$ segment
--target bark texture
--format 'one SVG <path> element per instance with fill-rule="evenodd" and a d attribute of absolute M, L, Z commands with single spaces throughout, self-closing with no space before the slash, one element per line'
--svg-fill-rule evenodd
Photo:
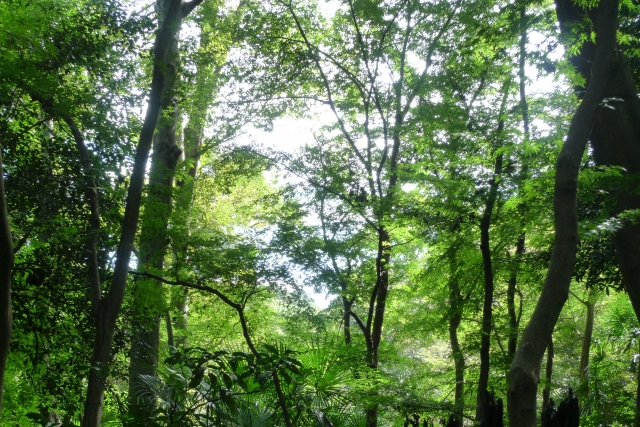
<path fill-rule="evenodd" d="M 2 161 L 2 152 L 0 148 L 0 414 L 2 410 L 2 403 L 6 365 L 10 342 L 12 329 L 11 284 L 11 280 L 14 261 L 14 252 L 6 202 Z"/>
<path fill-rule="evenodd" d="M 165 59 L 165 75 L 162 92 L 161 111 L 158 121 L 154 140 L 148 188 L 141 220 L 141 228 L 138 265 L 141 271 L 152 269 L 159 271 L 163 269 L 168 237 L 167 228 L 173 205 L 173 182 L 180 153 L 176 138 L 178 117 L 178 109 L 175 95 L 177 76 L 178 37 L 181 21 L 179 20 L 172 29 L 173 35 L 169 42 Z M 152 412 L 155 407 L 155 399 L 141 376 L 155 376 L 158 363 L 160 321 L 166 311 L 162 284 L 152 279 L 144 279 L 137 282 L 133 292 L 134 306 L 133 334 L 131 345 L 129 375 L 129 403 L 130 413 L 143 424 L 152 419 Z M 171 0 L 159 0 L 156 4 L 159 23 L 171 19 L 168 15 Z"/>
<path fill-rule="evenodd" d="M 615 50 L 616 42 L 618 4 L 617 0 L 601 0 L 598 12 L 597 45 L 597 55 L 592 71 L 592 79 L 581 103 L 572 119 L 567 137 L 557 161 L 554 190 L 554 219 L 555 233 L 554 244 L 549 267 L 541 295 L 527 326 L 524 331 L 510 370 L 509 379 L 509 406 L 508 410 L 510 425 L 522 427 L 535 427 L 537 413 L 536 400 L 540 368 L 545 349 L 563 306 L 568 296 L 570 283 L 576 256 L 578 238 L 576 201 L 577 191 L 577 178 L 582 157 L 601 103 L 607 93 L 611 78 L 619 66 Z"/>
<path fill-rule="evenodd" d="M 134 165 L 127 196 L 122 232 L 116 255 L 114 273 L 109 291 L 105 297 L 101 299 L 95 312 L 96 335 L 89 376 L 82 427 L 99 427 L 102 417 L 105 382 L 111 357 L 111 348 L 117 319 L 125 293 L 131 253 L 137 230 L 145 175 L 145 170 L 151 147 L 160 109 L 165 76 L 164 73 L 167 50 L 181 19 L 202 1 L 196 0 L 182 4 L 180 0 L 171 0 L 167 18 L 157 33 L 154 45 L 154 61 L 152 81 L 147 110 L 135 156 Z"/>

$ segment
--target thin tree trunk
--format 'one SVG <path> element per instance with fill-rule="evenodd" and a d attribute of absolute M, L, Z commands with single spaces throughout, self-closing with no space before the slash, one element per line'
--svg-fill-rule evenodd
<path fill-rule="evenodd" d="M 2 152 L 0 148 L 0 415 L 2 411 L 2 404 L 6 366 L 10 343 L 12 328 L 11 285 L 11 280 L 14 261 L 14 255 L 13 244 L 8 215 L 4 183 L 4 176 L 2 158 Z"/>
<path fill-rule="evenodd" d="M 484 279 L 484 297 L 481 329 L 480 372 L 477 392 L 476 421 L 483 421 L 483 411 L 489 398 L 488 387 L 490 364 L 490 347 L 493 318 L 492 312 L 494 292 L 494 281 L 490 242 L 490 230 L 494 207 L 497 197 L 502 172 L 503 154 L 501 153 L 496 156 L 493 175 L 490 182 L 489 192 L 485 203 L 485 207 L 480 224 L 480 247 L 483 261 Z M 499 118 L 496 137 L 496 146 L 494 151 L 501 147 L 503 138 L 502 133 L 504 129 L 504 116 L 511 80 L 509 79 L 503 87 L 503 97 L 499 112 Z"/>
<path fill-rule="evenodd" d="M 597 38 L 597 55 L 592 74 L 592 79 L 584 98 L 572 119 L 568 135 L 557 161 L 554 191 L 554 216 L 555 236 L 553 250 L 548 271 L 542 291 L 535 309 L 523 334 L 511 367 L 509 377 L 509 415 L 510 425 L 522 427 L 535 427 L 537 414 L 536 399 L 540 368 L 545 348 L 551 337 L 552 332 L 567 297 L 576 256 L 578 236 L 577 223 L 577 181 L 580 163 L 600 104 L 605 95 L 618 62 L 615 54 L 618 4 L 617 0 L 601 0 L 599 7 Z"/>
<path fill-rule="evenodd" d="M 516 249 L 513 263 L 515 264 L 512 268 L 507 287 L 507 304 L 509 320 L 509 335 L 507 353 L 509 360 L 512 361 L 515 355 L 517 347 L 519 327 L 519 316 L 516 310 L 515 296 L 517 292 L 517 283 L 518 265 L 521 261 L 522 256 L 525 250 L 525 235 L 523 232 L 518 238 L 516 245 Z"/>
<path fill-rule="evenodd" d="M 351 326 L 350 322 L 351 318 L 351 309 L 352 303 L 347 297 L 343 295 L 342 297 L 343 307 L 344 312 L 343 313 L 343 328 L 345 344 L 348 345 L 351 343 L 351 334 L 350 330 Z M 346 283 L 343 287 L 343 292 L 347 291 L 346 290 Z"/>
<path fill-rule="evenodd" d="M 82 134 L 74 119 L 69 116 L 65 116 L 64 120 L 69 127 L 74 138 L 80 157 L 83 170 L 83 174 L 86 182 L 85 192 L 89 206 L 90 213 L 89 218 L 89 228 L 85 242 L 88 271 L 88 275 L 89 287 L 94 315 L 101 298 L 101 290 L 99 265 L 97 245 L 100 231 L 100 208 L 96 182 L 93 176 L 93 166 Z"/>
<path fill-rule="evenodd" d="M 325 203 L 324 194 L 322 194 L 320 202 L 320 210 L 319 214 L 321 223 L 323 240 L 330 259 L 333 271 L 340 284 L 343 306 L 343 329 L 345 344 L 348 345 L 351 343 L 351 321 L 351 308 L 354 302 L 349 300 L 347 295 L 348 285 L 344 275 L 339 266 L 337 261 L 335 251 L 331 247 L 331 243 L 327 234 L 327 230 L 324 211 Z M 350 275 L 351 269 L 351 265 L 349 261 L 347 261 L 347 265 L 346 278 Z"/>
<path fill-rule="evenodd" d="M 174 348 L 175 346 L 174 336 L 173 331 L 173 324 L 170 311 L 168 310 L 167 309 L 165 316 L 165 321 L 167 337 L 167 345 L 170 347 Z"/>
<path fill-rule="evenodd" d="M 634 422 L 633 427 L 640 427 L 640 367 L 637 367 L 636 381 L 637 381 L 636 393 L 635 412 Z"/>
<path fill-rule="evenodd" d="M 579 377 L 582 384 L 587 379 L 587 370 L 589 365 L 590 353 L 595 317 L 595 303 L 596 291 L 593 287 L 589 292 L 588 299 L 584 301 L 579 301 L 584 304 L 587 312 L 586 315 L 586 320 L 582 343 Z M 586 391 L 588 391 L 588 384 L 586 387 Z"/>
<path fill-rule="evenodd" d="M 171 0 L 167 18 L 157 33 L 154 48 L 154 59 L 153 74 L 146 117 L 143 124 L 137 149 L 128 192 L 121 236 L 117 251 L 114 272 L 109 292 L 100 302 L 95 312 L 96 335 L 89 376 L 82 427 L 99 427 L 102 416 L 105 382 L 111 357 L 111 348 L 117 319 L 125 293 L 131 253 L 137 230 L 146 166 L 160 109 L 165 76 L 164 74 L 167 50 L 181 19 L 190 13 L 202 0 L 195 0 L 182 4 L 180 0 Z"/>
<path fill-rule="evenodd" d="M 100 231 L 100 207 L 97 187 L 94 176 L 93 167 L 87 146 L 86 146 L 84 137 L 79 127 L 74 118 L 64 112 L 57 111 L 55 107 L 53 99 L 45 97 L 37 93 L 33 92 L 29 95 L 41 104 L 44 111 L 52 117 L 59 117 L 66 123 L 70 130 L 77 148 L 79 154 L 83 177 L 85 184 L 85 194 L 89 207 L 89 225 L 85 242 L 86 259 L 88 270 L 88 275 L 89 291 L 91 302 L 91 306 L 94 316 L 101 298 L 101 288 L 99 264 L 97 247 Z"/>
<path fill-rule="evenodd" d="M 550 397 L 551 385 L 553 369 L 554 349 L 553 344 L 553 338 L 551 338 L 547 345 L 547 357 L 545 373 L 545 386 L 543 390 L 542 398 L 542 404 L 543 410 L 546 408 L 550 401 Z"/>
<path fill-rule="evenodd" d="M 522 166 L 519 179 L 520 183 L 518 189 L 520 197 L 524 197 L 524 184 L 528 178 L 529 160 L 528 155 L 530 135 L 529 110 L 526 95 L 526 46 L 527 40 L 528 20 L 526 14 L 526 7 L 523 6 L 520 11 L 520 41 L 519 64 L 519 81 L 520 107 L 522 116 L 523 130 L 523 147 Z M 525 243 L 526 205 L 522 201 L 519 206 L 521 233 L 518 237 L 516 244 L 516 248 L 512 267 L 507 289 L 507 303 L 509 319 L 509 333 L 508 348 L 507 352 L 509 361 L 512 361 L 517 348 L 517 344 L 519 328 L 519 316 L 516 312 L 515 296 L 517 288 L 517 279 L 520 262 L 525 251 Z"/>
<path fill-rule="evenodd" d="M 464 406 L 464 383 L 465 361 L 458 338 L 458 329 L 461 322 L 463 311 L 463 302 L 457 275 L 456 254 L 454 248 L 450 257 L 449 297 L 449 306 L 450 310 L 449 323 L 449 334 L 451 347 L 452 357 L 454 361 L 456 382 L 454 400 L 454 417 L 450 421 L 448 427 L 462 427 Z"/>
<path fill-rule="evenodd" d="M 379 228 L 378 243 L 378 255 L 376 261 L 377 277 L 377 281 L 371 301 L 375 301 L 375 307 L 370 304 L 370 310 L 369 323 L 371 326 L 371 347 L 369 352 L 369 366 L 373 369 L 377 369 L 379 361 L 379 349 L 381 340 L 382 330 L 389 284 L 389 268 L 391 241 L 387 230 L 383 226 Z M 378 413 L 378 403 L 366 409 L 367 427 L 377 427 Z"/>
<path fill-rule="evenodd" d="M 182 165 L 185 171 L 184 177 L 176 182 L 176 214 L 172 219 L 174 232 L 175 248 L 183 260 L 187 258 L 186 250 L 190 233 L 190 220 L 196 179 L 202 148 L 204 129 L 207 118 L 208 109 L 215 96 L 217 89 L 217 76 L 219 63 L 212 66 L 212 59 L 202 51 L 196 66 L 196 76 L 194 102 L 188 112 L 189 119 L 184 131 L 184 157 Z M 186 346 L 187 340 L 189 295 L 186 288 L 173 288 L 171 294 L 171 307 L 176 314 L 174 322 L 174 329 L 176 333 L 176 346 Z M 201 49 L 209 46 L 211 36 L 209 30 L 200 25 L 200 45 Z M 207 7 L 206 3 L 203 7 Z"/>

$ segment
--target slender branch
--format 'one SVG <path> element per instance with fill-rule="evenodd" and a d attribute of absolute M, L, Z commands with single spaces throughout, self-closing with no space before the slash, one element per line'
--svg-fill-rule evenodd
<path fill-rule="evenodd" d="M 195 284 L 181 280 L 169 280 L 157 275 L 147 272 L 138 272 L 129 270 L 129 274 L 144 277 L 151 278 L 172 286 L 182 286 L 188 288 L 195 289 L 210 293 L 215 295 L 228 305 L 237 311 L 243 332 L 243 335 L 248 346 L 253 354 L 258 358 L 258 352 L 253 343 L 249 334 L 247 322 L 244 313 L 244 306 L 233 301 L 224 294 L 211 286 Z"/>
<path fill-rule="evenodd" d="M 368 329 L 357 315 L 355 312 L 351 311 L 349 313 L 351 316 L 356 322 L 361 329 L 365 337 L 367 344 L 367 346 L 370 350 L 373 346 L 370 333 Z"/>
<path fill-rule="evenodd" d="M 96 183 L 92 174 L 93 170 L 93 166 L 82 134 L 74 119 L 68 115 L 64 115 L 62 118 L 71 131 L 79 153 L 84 175 L 86 182 L 85 191 L 90 210 L 89 223 L 89 229 L 85 242 L 87 253 L 87 261 L 92 304 L 92 311 L 96 314 L 101 298 L 101 292 L 99 268 L 97 245 L 100 229 L 100 209 Z"/>
<path fill-rule="evenodd" d="M 327 94 L 329 105 L 339 125 L 343 135 L 362 164 L 369 173 L 371 177 L 371 167 L 361 153 L 351 135 L 347 129 L 345 123 L 338 113 L 336 108 L 328 78 L 321 65 L 317 51 L 310 42 L 291 4 L 286 2 L 280 1 L 289 11 L 301 36 L 304 41 L 309 53 L 313 60 L 320 75 Z"/>
<path fill-rule="evenodd" d="M 574 292 L 570 290 L 569 293 L 574 297 L 581 303 L 584 305 L 588 305 L 589 303 L 589 302 L 584 300 L 577 296 Z"/>
<path fill-rule="evenodd" d="M 31 234 L 31 233 L 35 227 L 35 221 L 34 221 L 16 244 L 15 245 L 13 249 L 13 254 L 15 255 L 27 241 Z"/>
<path fill-rule="evenodd" d="M 278 164 L 285 168 L 288 172 L 292 173 L 298 177 L 302 178 L 315 187 L 325 190 L 325 191 L 334 195 L 343 201 L 355 210 L 362 218 L 365 222 L 375 230 L 378 231 L 379 227 L 370 219 L 365 215 L 361 207 L 348 197 L 343 194 L 338 192 L 306 175 L 302 175 L 285 164 L 266 155 L 251 149 L 245 148 L 244 150 L 259 156 L 263 158 Z"/>

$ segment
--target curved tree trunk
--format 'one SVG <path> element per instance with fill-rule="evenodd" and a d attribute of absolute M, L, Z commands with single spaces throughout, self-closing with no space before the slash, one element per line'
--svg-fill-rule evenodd
<path fill-rule="evenodd" d="M 578 171 L 600 104 L 605 96 L 618 62 L 615 54 L 618 5 L 617 0 L 601 0 L 599 8 L 597 39 L 597 55 L 592 74 L 592 80 L 581 103 L 572 119 L 568 135 L 557 161 L 554 191 L 554 216 L 555 236 L 553 250 L 548 271 L 542 291 L 535 309 L 523 334 L 511 367 L 509 377 L 509 415 L 510 425 L 522 427 L 535 427 L 537 414 L 536 401 L 540 368 L 545 349 L 563 306 L 567 298 L 576 255 L 578 238 L 576 201 Z"/>

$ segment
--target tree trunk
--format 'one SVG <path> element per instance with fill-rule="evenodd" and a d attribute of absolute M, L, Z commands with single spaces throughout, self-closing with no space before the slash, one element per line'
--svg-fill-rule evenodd
<path fill-rule="evenodd" d="M 175 210 L 177 214 L 172 217 L 174 246 L 180 257 L 180 262 L 188 258 L 186 251 L 190 234 L 190 218 L 196 179 L 200 158 L 205 124 L 209 107 L 215 96 L 217 88 L 217 76 L 219 64 L 211 63 L 215 61 L 202 51 L 196 64 L 196 77 L 194 99 L 193 104 L 187 113 L 189 118 L 187 125 L 184 129 L 183 149 L 184 157 L 182 164 L 185 173 L 182 178 L 176 182 L 176 195 Z M 187 288 L 173 288 L 171 294 L 171 307 L 175 315 L 173 322 L 176 346 L 186 346 L 187 339 L 189 296 Z M 210 30 L 200 24 L 200 47 L 207 49 L 211 39 Z M 203 7 L 207 7 L 207 3 Z"/>
<path fill-rule="evenodd" d="M 342 297 L 343 307 L 344 312 L 343 313 L 343 327 L 345 343 L 348 346 L 351 342 L 351 334 L 350 330 L 351 326 L 350 322 L 351 316 L 351 309 L 352 303 L 347 297 L 343 295 Z M 346 292 L 346 283 L 343 287 L 343 292 Z"/>
<path fill-rule="evenodd" d="M 448 426 L 453 427 L 462 427 L 464 406 L 464 383 L 465 361 L 460 345 L 457 332 L 461 322 L 463 310 L 463 303 L 457 276 L 456 253 L 455 255 L 455 248 L 450 256 L 449 298 L 449 306 L 450 310 L 449 323 L 449 334 L 451 346 L 452 357 L 454 361 L 456 382 L 454 400 L 454 411 L 453 416 L 449 421 Z"/>
<path fill-rule="evenodd" d="M 543 390 L 542 400 L 542 404 L 543 410 L 547 407 L 550 402 L 550 396 L 551 384 L 553 369 L 554 350 L 553 343 L 553 339 L 551 338 L 548 343 L 547 348 L 547 359 L 545 373 L 545 386 Z"/>
<path fill-rule="evenodd" d="M 494 281 L 490 242 L 490 229 L 494 206 L 497 198 L 498 190 L 500 184 L 499 180 L 502 173 L 503 154 L 501 153 L 496 156 L 493 175 L 490 182 L 489 192 L 485 203 L 485 207 L 480 224 L 480 248 L 482 255 L 484 275 L 484 296 L 481 335 L 480 360 L 480 372 L 478 384 L 476 412 L 476 422 L 483 419 L 483 411 L 489 398 L 488 393 L 488 384 L 490 365 L 490 353 L 491 331 L 493 319 L 492 312 L 494 292 Z M 509 89 L 511 85 L 510 78 L 503 87 L 504 92 L 499 112 L 499 117 L 494 151 L 500 148 L 502 144 L 502 133 L 504 129 L 504 116 Z"/>
<path fill-rule="evenodd" d="M 158 120 L 154 142 L 148 188 L 142 215 L 138 265 L 141 272 L 151 269 L 157 271 L 163 269 L 168 237 L 167 228 L 172 209 L 173 195 L 173 182 L 180 151 L 176 140 L 178 112 L 175 95 L 177 75 L 178 37 L 180 26 L 178 21 L 167 50 L 165 65 L 165 76 L 163 88 L 161 113 Z M 155 376 L 158 363 L 160 322 L 166 310 L 162 283 L 152 279 L 142 279 L 137 282 L 133 293 L 134 307 L 129 374 L 129 401 L 130 413 L 140 422 L 145 423 L 151 419 L 156 400 L 142 379 L 142 375 Z M 170 5 L 169 0 L 158 0 L 156 4 L 159 22 L 169 19 L 167 14 Z"/>
<path fill-rule="evenodd" d="M 102 416 L 105 382 L 111 357 L 111 348 L 117 319 L 125 293 L 131 253 L 137 230 L 146 166 L 161 105 L 165 77 L 164 73 L 167 51 L 182 18 L 202 1 L 196 0 L 181 5 L 181 0 L 171 0 L 167 17 L 157 33 L 154 48 L 154 57 L 153 74 L 147 111 L 141 132 L 128 191 L 121 237 L 116 254 L 114 273 L 108 294 L 100 302 L 95 312 L 96 336 L 90 369 L 84 415 L 82 421 L 82 427 L 99 427 Z"/>
<path fill-rule="evenodd" d="M 100 232 L 100 208 L 96 183 L 93 174 L 93 166 L 82 134 L 74 119 L 69 116 L 65 116 L 64 120 L 69 127 L 74 138 L 80 157 L 86 185 L 85 190 L 90 212 L 89 219 L 89 227 L 85 241 L 86 259 L 88 270 L 88 276 L 89 288 L 92 305 L 92 310 L 94 315 L 99 303 L 101 299 L 101 285 L 97 245 Z"/>
<path fill-rule="evenodd" d="M 582 384 L 587 378 L 587 372 L 589 364 L 590 353 L 595 317 L 595 304 L 596 292 L 593 287 L 589 292 L 588 299 L 585 301 L 581 301 L 585 306 L 587 311 L 585 328 L 583 336 L 581 353 L 579 377 Z M 585 389 L 585 395 L 588 391 L 588 383 Z"/>
<path fill-rule="evenodd" d="M 11 280 L 14 261 L 13 243 L 11 233 L 8 215 L 4 183 L 4 176 L 2 158 L 2 152 L 0 148 L 0 415 L 2 411 L 2 403 L 6 365 L 9 350 L 12 328 L 11 287 Z"/>
<path fill-rule="evenodd" d="M 373 369 L 377 369 L 379 361 L 379 350 L 381 339 L 389 282 L 389 269 L 391 242 L 390 237 L 387 230 L 381 226 L 378 235 L 378 255 L 376 261 L 377 277 L 377 281 L 372 298 L 372 302 L 375 301 L 375 309 L 373 304 L 370 305 L 369 323 L 371 326 L 371 347 L 369 351 L 369 366 Z M 378 403 L 366 409 L 367 427 L 377 427 L 378 409 Z"/>
<path fill-rule="evenodd" d="M 523 334 L 511 367 L 509 377 L 509 415 L 510 425 L 522 427 L 534 427 L 536 423 L 536 401 L 540 367 L 545 349 L 563 306 L 567 298 L 576 256 L 578 236 L 577 223 L 577 178 L 583 154 L 602 100 L 606 94 L 613 72 L 617 67 L 617 60 L 615 54 L 618 4 L 617 0 L 601 0 L 599 8 L 597 39 L 597 56 L 593 67 L 592 80 L 581 103 L 572 119 L 567 137 L 557 161 L 554 191 L 554 216 L 555 236 L 553 250 L 548 271 L 542 291 L 535 309 Z"/>
<path fill-rule="evenodd" d="M 592 144 L 594 157 L 597 165 L 620 166 L 627 174 L 636 174 L 640 172 L 640 104 L 632 72 L 621 56 L 605 97 L 610 108 L 601 108 L 595 119 L 595 125 L 590 139 Z M 613 236 L 616 252 L 623 278 L 623 283 L 628 293 L 636 315 L 640 320 L 640 265 L 637 261 L 640 254 L 640 225 L 625 221 L 624 227 Z M 564 39 L 568 39 L 577 23 L 592 15 L 590 11 L 576 5 L 570 0 L 556 0 L 557 15 Z M 595 56 L 593 43 L 585 43 L 579 54 L 569 59 L 586 80 L 589 86 L 593 84 L 589 66 Z M 616 209 L 618 213 L 628 209 L 640 209 L 640 196 L 631 189 L 620 189 L 616 194 L 618 201 Z"/>
<path fill-rule="evenodd" d="M 509 335 L 507 351 L 507 355 L 510 361 L 512 361 L 515 355 L 517 347 L 519 327 L 519 315 L 516 310 L 515 296 L 517 292 L 517 277 L 519 264 L 525 249 L 525 235 L 523 232 L 518 238 L 516 245 L 516 249 L 512 269 L 509 279 L 507 289 L 507 304 L 509 320 Z"/>
<path fill-rule="evenodd" d="M 519 180 L 520 181 L 518 190 L 520 197 L 524 197 L 523 184 L 527 181 L 528 177 L 529 162 L 528 155 L 530 135 L 529 110 L 526 95 L 526 46 L 527 40 L 528 20 L 526 14 L 526 7 L 522 7 L 520 11 L 520 27 L 519 82 L 520 105 L 523 127 L 523 148 L 522 165 Z M 507 289 L 507 303 L 509 319 L 509 336 L 507 353 L 510 361 L 512 361 L 517 348 L 517 344 L 520 318 L 516 311 L 515 296 L 517 289 L 517 278 L 520 262 L 525 250 L 525 245 L 526 207 L 523 201 L 519 204 L 521 234 L 518 236 L 514 258 Z"/>

